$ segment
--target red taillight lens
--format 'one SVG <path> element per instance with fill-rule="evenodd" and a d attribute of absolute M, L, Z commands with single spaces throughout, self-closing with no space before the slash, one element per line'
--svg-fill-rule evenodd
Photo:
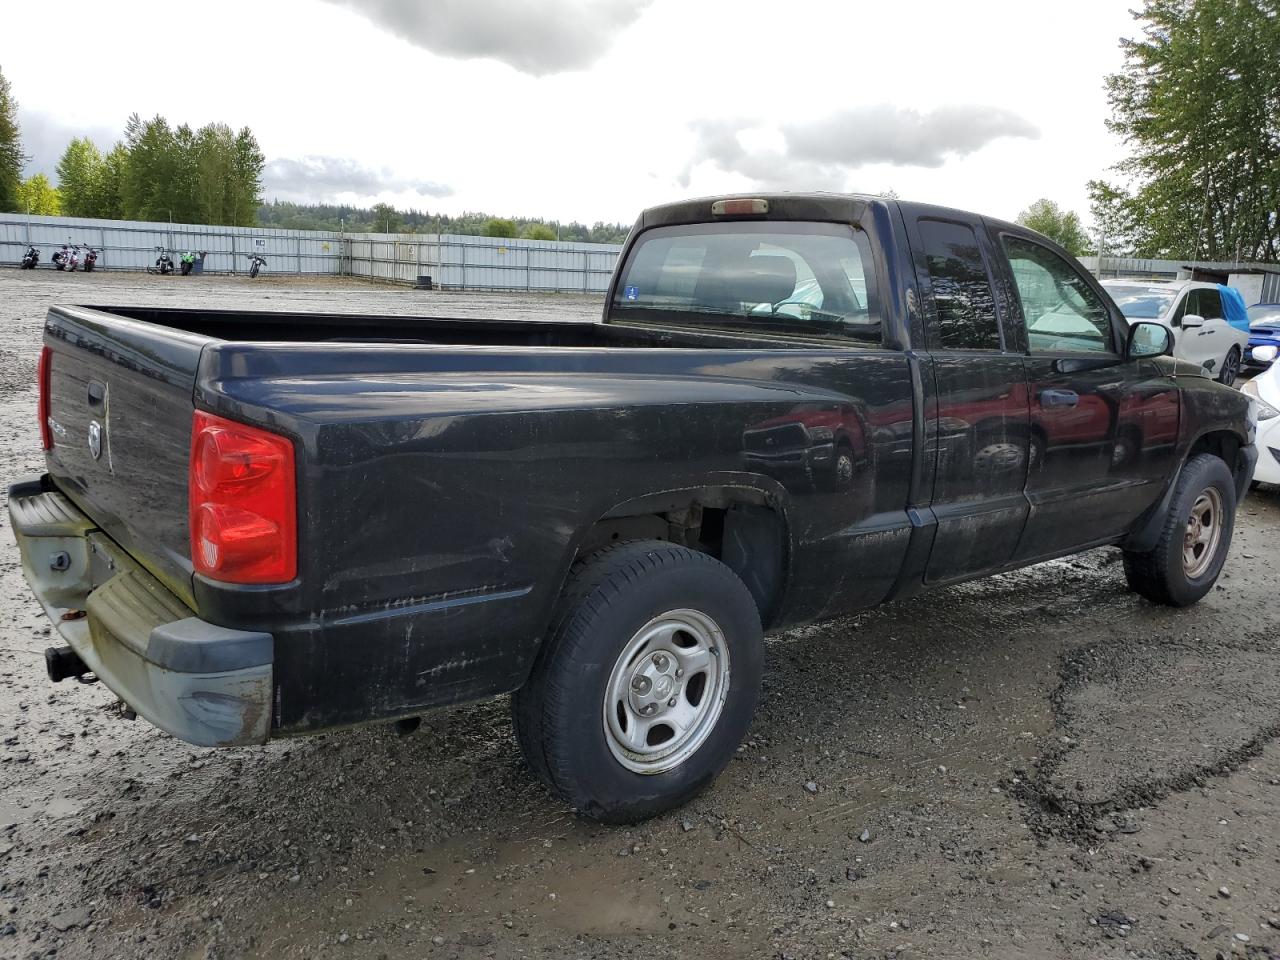
<path fill-rule="evenodd" d="M 214 580 L 236 583 L 283 583 L 295 578 L 297 570 L 296 506 L 294 448 L 291 440 L 273 433 L 196 410 L 193 419 L 189 469 L 189 509 L 192 561 L 196 571 Z"/>
<path fill-rule="evenodd" d="M 49 450 L 53 448 L 53 436 L 50 422 L 50 413 L 49 402 L 51 371 L 51 350 L 47 345 L 41 348 L 38 364 L 38 413 L 41 441 L 43 450 Z"/>

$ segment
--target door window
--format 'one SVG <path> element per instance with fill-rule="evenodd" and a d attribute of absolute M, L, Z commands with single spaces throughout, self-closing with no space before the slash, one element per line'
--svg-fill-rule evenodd
<path fill-rule="evenodd" d="M 934 346 L 944 350 L 1001 350 L 1001 344 L 991 284 L 974 231 L 969 226 L 945 221 L 922 219 L 917 222 L 925 254 L 935 310 L 936 327 L 931 339 Z"/>
<path fill-rule="evenodd" d="M 1201 288 L 1191 291 L 1192 306 L 1187 312 L 1199 315 L 1207 320 L 1214 319 L 1220 319 L 1223 315 L 1220 292 L 1216 289 Z"/>
<path fill-rule="evenodd" d="M 1112 335 L 1109 313 L 1103 302 L 1074 267 L 1048 248 L 1016 236 L 1004 236 L 1003 243 L 1022 308 L 1031 353 L 1062 352 L 1113 352 Z"/>

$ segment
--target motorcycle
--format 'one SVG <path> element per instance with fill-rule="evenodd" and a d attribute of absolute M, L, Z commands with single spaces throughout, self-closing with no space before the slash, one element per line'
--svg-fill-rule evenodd
<path fill-rule="evenodd" d="M 86 273 L 94 271 L 98 257 L 98 251 L 92 247 L 88 247 L 84 256 L 83 264 L 83 268 Z"/>
<path fill-rule="evenodd" d="M 154 265 L 147 268 L 147 273 L 162 275 L 167 275 L 174 272 L 174 264 L 172 259 L 166 249 L 160 245 L 155 248 L 158 254 Z"/>
<path fill-rule="evenodd" d="M 258 254 L 247 254 L 250 261 L 249 278 L 256 278 L 259 272 L 261 267 L 265 266 L 266 262 L 265 258 Z"/>
<path fill-rule="evenodd" d="M 76 245 L 72 247 L 69 259 L 65 261 L 67 270 L 74 273 L 80 264 L 80 246 Z"/>
<path fill-rule="evenodd" d="M 40 253 L 34 246 L 29 246 L 23 257 L 21 264 L 21 269 L 27 270 L 36 268 L 39 262 Z"/>
<path fill-rule="evenodd" d="M 190 274 L 198 261 L 202 260 L 206 253 L 205 251 L 196 252 L 194 251 L 187 251 L 182 256 L 180 262 L 180 267 L 181 275 L 186 276 Z"/>
<path fill-rule="evenodd" d="M 52 257 L 52 263 L 57 270 L 61 271 L 65 270 L 71 258 L 71 252 L 69 246 L 64 244 L 61 249 L 55 252 Z"/>

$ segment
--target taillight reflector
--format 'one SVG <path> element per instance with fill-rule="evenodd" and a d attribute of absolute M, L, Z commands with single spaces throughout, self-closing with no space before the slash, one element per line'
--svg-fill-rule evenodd
<path fill-rule="evenodd" d="M 49 450 L 53 448 L 53 435 L 50 422 L 50 409 L 51 351 L 48 346 L 43 346 L 38 361 L 38 415 L 41 441 L 43 450 Z"/>
<path fill-rule="evenodd" d="M 297 570 L 296 498 L 294 450 L 292 441 L 276 434 L 201 411 L 194 412 L 189 465 L 189 519 L 193 566 L 198 573 L 219 581 L 235 583 L 283 583 L 295 578 Z"/>

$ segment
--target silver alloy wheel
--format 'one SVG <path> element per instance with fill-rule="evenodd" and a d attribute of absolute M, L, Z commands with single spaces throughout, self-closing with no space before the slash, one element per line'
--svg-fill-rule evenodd
<path fill-rule="evenodd" d="M 1220 381 L 1226 385 L 1232 385 L 1238 376 L 1240 361 L 1239 353 L 1233 348 L 1226 356 L 1220 378 Z"/>
<path fill-rule="evenodd" d="M 1185 574 L 1190 580 L 1202 576 L 1212 563 L 1222 535 L 1223 517 L 1223 508 L 1221 495 L 1215 487 L 1208 487 L 1199 494 L 1189 516 L 1183 544 L 1183 565 Z"/>
<path fill-rule="evenodd" d="M 659 774 L 678 767 L 704 743 L 718 721 L 728 693 L 730 678 L 729 652 L 719 626 L 706 614 L 690 609 L 677 609 L 658 615 L 636 632 L 623 648 L 610 674 L 603 704 L 604 731 L 611 753 L 627 769 L 640 774 Z"/>

